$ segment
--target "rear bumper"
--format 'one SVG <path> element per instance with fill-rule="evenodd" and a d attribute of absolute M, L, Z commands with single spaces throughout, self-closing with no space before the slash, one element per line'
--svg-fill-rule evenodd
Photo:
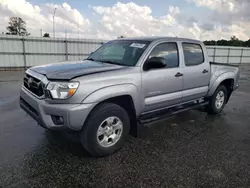
<path fill-rule="evenodd" d="M 84 124 L 87 117 L 96 104 L 95 103 L 87 104 L 50 104 L 46 102 L 43 100 L 37 98 L 28 91 L 23 87 L 22 86 L 20 93 L 20 107 L 26 112 L 34 119 L 38 122 L 38 124 L 45 128 L 56 130 L 69 130 L 67 129 L 79 131 L 82 127 Z M 62 124 L 55 123 L 52 118 L 53 116 L 60 117 L 64 120 Z"/>

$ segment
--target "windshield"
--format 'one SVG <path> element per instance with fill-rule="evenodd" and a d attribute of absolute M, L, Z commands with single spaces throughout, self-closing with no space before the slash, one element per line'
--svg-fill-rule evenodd
<path fill-rule="evenodd" d="M 143 53 L 150 43 L 150 41 L 134 40 L 118 40 L 114 41 L 111 41 L 107 43 L 106 43 L 87 58 L 90 60 L 104 62 L 108 63 L 121 65 L 126 66 L 135 66 L 137 62 Z"/>

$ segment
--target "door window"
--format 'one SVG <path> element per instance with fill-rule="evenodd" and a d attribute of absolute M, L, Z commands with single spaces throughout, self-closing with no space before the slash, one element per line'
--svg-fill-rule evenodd
<path fill-rule="evenodd" d="M 167 68 L 171 68 L 178 67 L 179 65 L 179 61 L 178 48 L 176 43 L 164 43 L 157 45 L 153 50 L 149 56 L 149 58 L 156 57 L 163 57 L 165 59 L 165 63 Z"/>
<path fill-rule="evenodd" d="M 198 44 L 186 43 L 184 43 L 182 44 L 183 48 L 185 63 L 186 66 L 193 66 L 201 64 L 204 62 L 204 56 L 203 51 L 200 45 Z"/>

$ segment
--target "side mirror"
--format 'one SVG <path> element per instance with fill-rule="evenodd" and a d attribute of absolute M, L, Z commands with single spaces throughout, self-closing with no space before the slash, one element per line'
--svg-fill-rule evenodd
<path fill-rule="evenodd" d="M 146 70 L 155 69 L 162 68 L 166 67 L 165 60 L 163 57 L 153 57 L 149 59 L 144 63 L 144 65 L 143 69 Z"/>

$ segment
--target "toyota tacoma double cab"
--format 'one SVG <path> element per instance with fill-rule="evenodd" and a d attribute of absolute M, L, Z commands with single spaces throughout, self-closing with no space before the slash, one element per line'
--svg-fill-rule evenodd
<path fill-rule="evenodd" d="M 198 108 L 203 106 L 209 113 L 216 114 L 220 113 L 229 100 L 232 93 L 238 86 L 239 70 L 236 66 L 210 62 L 204 44 L 196 40 L 180 38 L 160 37 L 141 37 L 120 39 L 107 42 L 94 52 L 85 60 L 79 61 L 63 62 L 29 68 L 26 72 L 20 94 L 20 107 L 37 121 L 39 125 L 47 129 L 56 130 L 77 131 L 83 147 L 91 154 L 95 156 L 105 156 L 111 154 L 121 148 L 129 133 L 137 130 L 138 126 L 188 110 Z"/>

